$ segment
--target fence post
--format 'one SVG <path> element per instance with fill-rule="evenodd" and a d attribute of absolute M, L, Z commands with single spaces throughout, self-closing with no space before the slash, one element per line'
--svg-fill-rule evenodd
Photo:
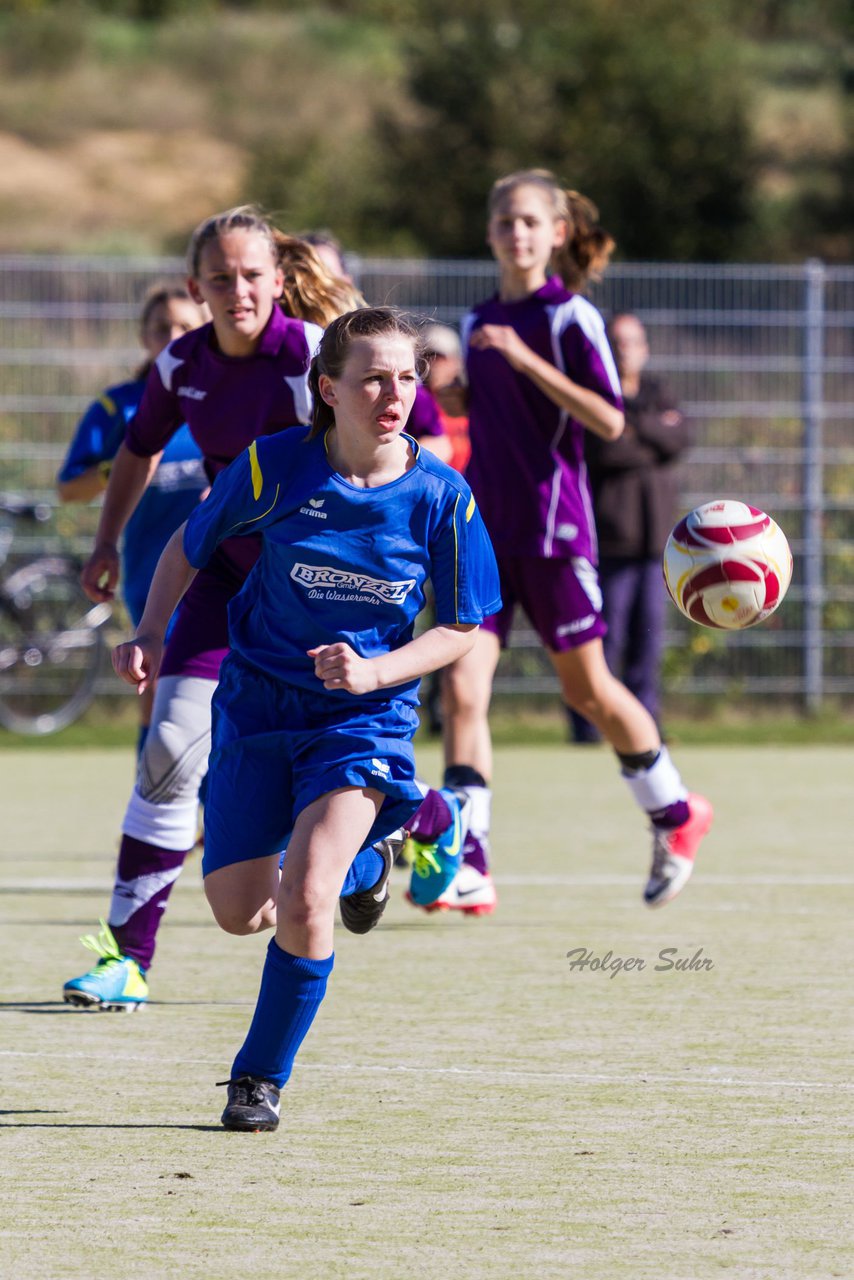
<path fill-rule="evenodd" d="M 805 706 L 808 713 L 817 714 L 821 709 L 823 697 L 823 575 L 822 541 L 824 506 L 823 483 L 823 361 L 824 347 L 825 265 L 816 258 L 805 262 L 805 313 L 802 384 L 804 521 L 802 558 L 804 593 L 804 672 Z"/>

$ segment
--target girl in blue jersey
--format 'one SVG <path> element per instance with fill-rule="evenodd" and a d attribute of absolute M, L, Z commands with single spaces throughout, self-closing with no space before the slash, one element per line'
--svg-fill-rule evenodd
<path fill-rule="evenodd" d="M 464 864 L 437 905 L 469 911 L 494 909 L 495 893 L 487 863 L 491 761 L 488 711 L 494 673 L 517 605 L 525 611 L 548 653 L 567 705 L 585 715 L 613 747 L 634 799 L 650 820 L 654 854 L 643 897 L 650 907 L 671 901 L 690 877 L 696 851 L 711 822 L 711 805 L 701 796 L 688 794 L 649 713 L 605 665 L 602 640 L 605 629 L 596 569 L 597 545 L 584 452 L 585 433 L 613 440 L 624 430 L 620 386 L 600 315 L 578 290 L 606 264 L 614 242 L 598 224 L 596 207 L 577 193 L 564 191 L 550 172 L 533 169 L 509 175 L 495 183 L 489 198 L 488 240 L 499 267 L 499 293 L 474 309 L 463 322 L 472 454 L 466 474 L 494 544 L 500 571 L 504 610 L 481 628 L 475 646 L 445 674 L 445 785 L 467 791 L 472 805 Z"/>
<path fill-rule="evenodd" d="M 149 291 L 141 308 L 140 337 L 148 358 L 131 381 L 107 388 L 81 418 L 57 478 L 57 491 L 62 503 L 87 502 L 101 495 L 106 489 L 112 462 L 125 436 L 127 426 L 137 412 L 151 365 L 169 343 L 204 323 L 207 315 L 182 286 L 157 285 Z M 154 569 L 167 540 L 198 502 L 208 483 L 203 469 L 201 452 L 185 424 L 169 441 L 147 491 L 127 525 L 122 542 L 122 597 L 134 626 L 139 622 Z M 137 752 L 141 751 L 150 724 L 153 696 L 153 688 L 140 699 L 140 732 Z"/>
<path fill-rule="evenodd" d="M 218 922 L 227 932 L 249 933 L 274 926 L 253 1023 L 233 1065 L 223 1123 L 230 1129 L 274 1129 L 278 1123 L 279 1094 L 322 998 L 333 962 L 333 924 L 336 902 L 370 929 L 386 906 L 391 859 L 371 846 L 410 819 L 421 803 L 412 750 L 419 678 L 470 651 L 480 622 L 500 607 L 494 556 L 470 491 L 460 476 L 402 434 L 418 385 L 418 335 L 412 323 L 387 308 L 352 311 L 329 325 L 311 369 L 315 406 L 311 431 L 298 428 L 256 441 L 217 479 L 209 498 L 171 539 L 160 561 L 137 636 L 114 651 L 115 669 L 142 690 L 158 674 L 166 621 L 195 575 L 226 537 L 261 534 L 261 557 L 229 610 L 230 646 L 215 699 L 204 861 L 205 891 Z M 414 640 L 413 628 L 429 577 L 435 594 L 437 623 Z"/>

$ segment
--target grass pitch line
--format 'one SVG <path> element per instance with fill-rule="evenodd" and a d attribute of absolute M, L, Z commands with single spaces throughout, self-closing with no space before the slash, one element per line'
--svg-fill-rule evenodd
<path fill-rule="evenodd" d="M 854 876 L 813 875 L 793 876 L 770 874 L 744 875 L 723 875 L 702 871 L 702 883 L 719 886 L 741 886 L 745 885 L 791 887 L 815 886 L 820 887 L 854 887 Z M 494 875 L 495 883 L 511 886 L 532 886 L 549 887 L 572 886 L 619 886 L 636 884 L 638 876 L 621 874 L 577 874 L 571 873 L 555 875 L 509 874 L 503 875 L 499 872 Z"/>
<path fill-rule="evenodd" d="M 576 886 L 609 887 L 636 886 L 638 876 L 618 873 L 504 874 L 498 872 L 493 876 L 497 885 L 519 887 L 572 887 Z M 810 874 L 800 875 L 759 874 L 755 875 L 728 875 L 702 872 L 702 883 L 713 886 L 808 887 L 854 887 L 854 876 Z M 112 879 L 63 879 L 46 877 L 32 879 L 0 881 L 0 893 L 26 892 L 73 892 L 112 891 Z"/>
<path fill-rule="evenodd" d="M 635 1086 L 639 1084 L 706 1088 L 773 1089 L 823 1090 L 833 1092 L 854 1092 L 854 1083 L 821 1081 L 764 1079 L 744 1079 L 716 1074 L 713 1069 L 707 1077 L 670 1075 L 639 1071 L 631 1075 L 602 1072 L 551 1072 L 523 1069 L 421 1066 L 347 1063 L 313 1063 L 306 1061 L 303 1068 L 306 1072 L 361 1075 L 445 1076 L 515 1082 L 532 1081 L 562 1085 L 567 1083 Z M 70 1053 L 10 1050 L 0 1050 L 0 1058 L 17 1058 L 77 1061 L 100 1060 L 103 1054 L 101 1049 L 90 1052 Z M 166 1058 L 158 1053 L 157 1064 L 180 1066 L 209 1066 L 214 1069 L 222 1065 L 220 1060 L 197 1058 Z M 146 1056 L 110 1053 L 110 1061 L 139 1065 L 151 1064 L 151 1059 Z"/>

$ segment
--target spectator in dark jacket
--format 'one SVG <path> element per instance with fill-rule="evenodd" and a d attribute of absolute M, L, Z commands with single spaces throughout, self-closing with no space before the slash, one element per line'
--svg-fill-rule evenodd
<path fill-rule="evenodd" d="M 662 382 L 644 372 L 650 355 L 645 330 L 637 316 L 623 312 L 613 317 L 607 329 L 622 385 L 626 428 L 618 440 L 609 443 L 588 432 L 586 451 L 593 495 L 600 554 L 599 575 L 604 599 L 603 614 L 609 630 L 603 644 L 608 665 L 658 721 L 660 676 L 666 595 L 661 572 L 661 554 L 676 515 L 678 496 L 675 462 L 689 442 L 685 419 Z M 598 733 L 588 722 L 572 716 L 573 737 L 577 742 L 598 741 Z"/>

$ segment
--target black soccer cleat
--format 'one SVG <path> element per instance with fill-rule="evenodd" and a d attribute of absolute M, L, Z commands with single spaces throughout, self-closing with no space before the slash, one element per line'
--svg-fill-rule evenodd
<path fill-rule="evenodd" d="M 249 1132 L 272 1131 L 279 1127 L 280 1089 L 270 1081 L 246 1075 L 228 1081 L 218 1082 L 218 1086 L 226 1085 L 228 1089 L 228 1103 L 222 1114 L 221 1123 L 228 1130 Z"/>
<path fill-rule="evenodd" d="M 398 832 L 379 842 L 373 846 L 383 859 L 384 865 L 380 878 L 373 888 L 338 898 L 342 923 L 350 931 L 357 934 L 365 934 L 375 927 L 384 912 L 389 899 L 388 882 L 395 856 L 402 844 L 403 837 L 398 838 Z"/>

